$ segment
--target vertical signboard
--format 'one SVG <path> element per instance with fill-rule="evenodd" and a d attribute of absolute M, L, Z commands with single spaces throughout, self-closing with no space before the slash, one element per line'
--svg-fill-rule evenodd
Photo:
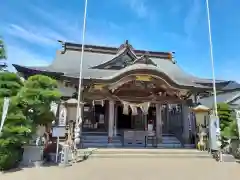
<path fill-rule="evenodd" d="M 209 130 L 210 140 L 210 146 L 211 150 L 219 150 L 219 148 L 218 139 L 220 135 L 220 131 L 219 118 L 213 115 L 211 115 L 210 118 Z"/>
<path fill-rule="evenodd" d="M 67 110 L 65 106 L 63 105 L 60 106 L 59 117 L 59 122 L 58 126 L 66 126 L 67 116 Z"/>

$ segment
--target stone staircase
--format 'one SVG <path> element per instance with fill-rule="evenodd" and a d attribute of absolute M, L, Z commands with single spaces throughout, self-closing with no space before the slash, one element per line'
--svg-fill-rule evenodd
<path fill-rule="evenodd" d="M 106 132 L 83 132 L 82 134 L 82 138 L 83 148 L 96 148 L 113 147 L 118 148 L 123 147 L 122 137 L 120 136 L 113 137 L 112 142 L 111 144 L 108 144 L 108 136 Z M 162 143 L 159 143 L 157 147 L 160 148 L 181 148 L 183 147 L 180 141 L 174 136 L 170 134 L 164 134 L 162 138 Z M 145 143 L 133 144 L 129 144 L 125 143 L 124 146 L 126 148 L 156 148 L 156 146 L 154 147 L 152 140 L 148 140 L 147 143 L 147 147 L 145 147 Z"/>
<path fill-rule="evenodd" d="M 112 147 L 122 147 L 121 137 L 119 136 L 113 137 L 111 145 L 108 144 L 108 134 L 105 132 L 83 132 L 82 134 L 82 138 L 83 148 L 102 148 L 111 146 Z"/>
<path fill-rule="evenodd" d="M 87 153 L 85 153 L 87 159 L 88 158 L 193 158 L 197 159 L 199 158 L 212 159 L 211 155 L 206 152 L 200 151 L 198 151 L 194 149 L 139 149 L 133 148 L 135 149 L 127 148 L 89 148 Z M 87 149 L 84 150 L 87 151 Z"/>
<path fill-rule="evenodd" d="M 181 143 L 174 135 L 170 134 L 163 134 L 162 139 L 162 143 L 160 143 L 156 146 L 159 148 L 181 148 L 183 147 Z M 151 140 L 148 140 L 147 147 L 152 147 L 152 143 Z"/>

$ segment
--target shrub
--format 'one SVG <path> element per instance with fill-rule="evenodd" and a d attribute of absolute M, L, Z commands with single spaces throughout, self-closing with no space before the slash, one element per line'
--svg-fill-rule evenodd
<path fill-rule="evenodd" d="M 22 151 L 20 149 L 10 148 L 12 149 L 6 148 L 1 148 L 0 151 L 0 171 L 4 171 L 9 170 L 13 168 L 16 168 L 19 164 L 19 163 L 21 160 L 22 155 Z"/>

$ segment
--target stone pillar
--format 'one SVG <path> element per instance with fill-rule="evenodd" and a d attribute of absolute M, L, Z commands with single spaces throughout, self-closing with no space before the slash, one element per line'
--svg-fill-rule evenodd
<path fill-rule="evenodd" d="M 114 131 L 114 101 L 110 100 L 109 101 L 109 114 L 108 118 L 109 116 L 108 121 L 108 143 L 111 143 L 112 141 L 112 139 Z"/>
<path fill-rule="evenodd" d="M 161 108 L 161 104 L 156 104 L 156 133 L 157 143 L 161 142 L 162 140 L 162 115 Z"/>
<path fill-rule="evenodd" d="M 182 137 L 184 141 L 185 144 L 188 144 L 189 142 L 189 119 L 188 121 L 189 108 L 186 104 L 182 104 L 182 116 L 183 128 Z"/>

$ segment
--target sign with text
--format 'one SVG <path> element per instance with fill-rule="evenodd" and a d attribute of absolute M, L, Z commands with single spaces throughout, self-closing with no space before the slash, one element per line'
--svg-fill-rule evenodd
<path fill-rule="evenodd" d="M 55 126 L 57 127 L 53 127 L 52 130 L 52 136 L 55 137 L 65 137 L 66 133 L 66 128 L 65 127 Z"/>

